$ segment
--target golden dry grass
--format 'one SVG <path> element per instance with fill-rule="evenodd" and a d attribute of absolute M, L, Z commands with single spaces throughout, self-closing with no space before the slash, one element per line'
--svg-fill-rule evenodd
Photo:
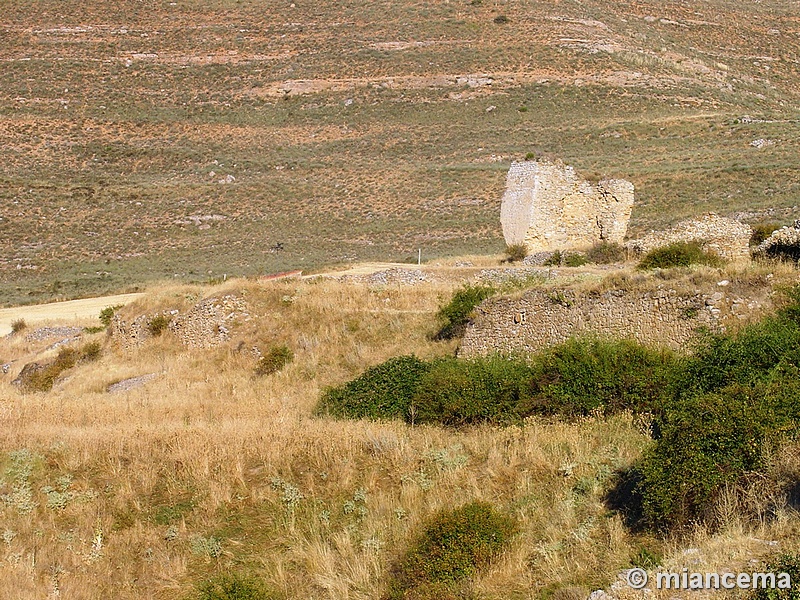
<path fill-rule="evenodd" d="M 251 318 L 235 324 L 231 344 L 213 350 L 189 351 L 167 334 L 128 354 L 109 343 L 100 362 L 76 368 L 48 394 L 20 394 L 5 381 L 0 386 L 0 493 L 8 499 L 0 504 L 0 597 L 12 599 L 51 598 L 185 599 L 203 578 L 226 569 L 255 574 L 287 598 L 368 599 L 381 597 L 389 567 L 429 515 L 441 508 L 476 499 L 488 500 L 516 515 L 522 527 L 511 548 L 474 585 L 484 598 L 537 598 L 564 588 L 594 589 L 610 585 L 641 543 L 601 501 L 615 470 L 632 464 L 649 440 L 632 416 L 564 423 L 534 420 L 515 428 L 479 427 L 458 431 L 388 422 L 340 422 L 311 416 L 321 388 L 347 380 L 367 367 L 395 355 L 413 353 L 426 357 L 451 353 L 454 346 L 430 341 L 436 309 L 459 282 L 427 283 L 414 286 L 377 286 L 316 279 L 265 283 L 234 281 L 210 290 L 197 287 L 159 288 L 124 313 L 191 305 L 206 293 L 238 292 L 249 302 Z M 730 517 L 728 529 L 717 535 L 699 532 L 690 541 L 663 543 L 666 565 L 681 565 L 685 544 L 698 548 L 705 566 L 736 566 L 773 549 L 754 538 L 788 540 L 797 532 L 797 518 L 785 508 L 775 521 L 754 529 Z M 265 350 L 272 343 L 286 343 L 295 352 L 295 361 L 273 377 L 253 378 L 253 345 Z M 108 394 L 109 383 L 149 372 L 160 376 L 129 392 Z M 12 351 L 14 342 L 5 340 L 0 352 Z M 30 473 L 15 477 L 21 466 L 30 466 Z"/>

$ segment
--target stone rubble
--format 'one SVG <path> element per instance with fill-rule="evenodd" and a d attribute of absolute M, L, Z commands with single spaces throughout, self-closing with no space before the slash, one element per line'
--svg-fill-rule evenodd
<path fill-rule="evenodd" d="M 625 247 L 634 254 L 643 255 L 654 249 L 678 242 L 700 242 L 704 250 L 717 254 L 723 258 L 730 260 L 745 258 L 749 257 L 749 242 L 752 231 L 749 225 L 730 218 L 722 217 L 714 213 L 708 213 L 695 219 L 690 219 L 679 223 L 667 230 L 658 232 L 651 232 L 642 238 L 626 242 Z"/>
<path fill-rule="evenodd" d="M 781 228 L 772 233 L 772 235 L 756 247 L 753 251 L 753 258 L 779 258 L 790 259 L 796 261 L 800 258 L 800 219 L 795 221 L 792 225 Z"/>

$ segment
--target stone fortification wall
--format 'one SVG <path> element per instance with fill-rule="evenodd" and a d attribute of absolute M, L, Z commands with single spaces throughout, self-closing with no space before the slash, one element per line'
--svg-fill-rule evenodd
<path fill-rule="evenodd" d="M 170 319 L 168 329 L 185 345 L 190 348 L 209 348 L 229 340 L 232 321 L 238 318 L 249 318 L 247 303 L 240 297 L 229 294 L 218 298 L 214 297 L 203 300 L 183 315 L 174 310 L 157 313 L 141 315 L 129 322 L 115 314 L 111 326 L 111 336 L 125 349 L 137 348 L 152 337 L 148 325 L 154 317 L 162 315 Z"/>
<path fill-rule="evenodd" d="M 671 289 L 644 291 L 614 290 L 582 294 L 569 290 L 544 291 L 532 290 L 518 298 L 500 297 L 487 300 L 478 308 L 476 317 L 465 333 L 459 352 L 465 357 L 494 353 L 535 352 L 566 341 L 571 337 L 589 334 L 607 338 L 631 338 L 648 345 L 682 349 L 696 336 L 699 327 L 715 330 L 722 327 L 727 319 L 743 319 L 761 308 L 761 304 L 726 293 L 723 287 L 709 293 L 683 294 Z"/>
<path fill-rule="evenodd" d="M 795 220 L 792 226 L 783 227 L 775 231 L 771 235 L 754 249 L 753 256 L 757 258 L 772 258 L 788 260 L 800 261 L 800 220 Z"/>
<path fill-rule="evenodd" d="M 559 163 L 527 161 L 512 163 L 507 176 L 506 190 L 501 203 L 501 222 L 506 244 L 524 244 L 530 253 L 536 252 L 587 248 L 600 241 L 623 243 L 634 200 L 634 185 L 624 180 L 606 180 L 594 185 L 578 177 L 573 168 Z"/>
<path fill-rule="evenodd" d="M 681 222 L 667 230 L 659 232 L 651 232 L 641 239 L 629 241 L 624 245 L 632 252 L 639 255 L 644 254 L 656 248 L 665 246 L 677 242 L 700 242 L 705 250 L 712 252 L 726 259 L 731 260 L 749 257 L 749 242 L 752 231 L 750 226 L 730 218 L 721 217 L 714 213 L 709 213 L 697 218 Z"/>

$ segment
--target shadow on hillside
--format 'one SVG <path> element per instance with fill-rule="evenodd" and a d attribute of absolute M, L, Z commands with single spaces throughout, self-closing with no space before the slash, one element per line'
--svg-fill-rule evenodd
<path fill-rule="evenodd" d="M 633 532 L 644 530 L 642 497 L 639 488 L 642 478 L 641 472 L 634 466 L 624 470 L 619 470 L 614 473 L 612 486 L 605 495 L 603 499 L 606 506 L 611 510 L 620 514 L 626 527 Z"/>

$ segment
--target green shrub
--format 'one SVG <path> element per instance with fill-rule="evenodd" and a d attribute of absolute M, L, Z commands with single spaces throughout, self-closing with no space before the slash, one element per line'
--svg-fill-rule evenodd
<path fill-rule="evenodd" d="M 85 344 L 82 348 L 80 352 L 80 362 L 92 362 L 100 358 L 102 351 L 102 345 L 96 341 Z"/>
<path fill-rule="evenodd" d="M 327 389 L 322 395 L 316 410 L 317 414 L 325 414 L 337 417 L 355 418 L 386 419 L 400 418 L 409 421 L 411 401 L 417 391 L 421 378 L 430 369 L 430 365 L 414 356 L 400 356 L 388 360 L 381 364 L 367 370 L 359 377 L 341 386 Z"/>
<path fill-rule="evenodd" d="M 609 264 L 625 261 L 625 251 L 622 246 L 614 242 L 603 241 L 594 245 L 587 251 L 586 255 L 589 262 L 597 264 Z"/>
<path fill-rule="evenodd" d="M 468 284 L 455 292 L 450 301 L 438 311 L 437 316 L 442 325 L 434 337 L 440 340 L 461 337 L 470 321 L 474 310 L 480 303 L 497 292 L 494 287 L 483 285 L 472 285 Z"/>
<path fill-rule="evenodd" d="M 294 353 L 285 345 L 271 347 L 267 353 L 261 357 L 255 369 L 255 375 L 262 376 L 273 374 L 281 370 L 294 359 Z"/>
<path fill-rule="evenodd" d="M 158 337 L 167 329 L 172 319 L 171 315 L 164 314 L 162 313 L 151 318 L 147 324 L 147 331 L 154 337 Z"/>
<path fill-rule="evenodd" d="M 655 443 L 637 467 L 642 477 L 638 485 L 644 523 L 654 529 L 663 530 L 678 529 L 700 521 L 714 525 L 713 510 L 720 493 L 727 487 L 742 487 L 751 473 L 764 473 L 770 456 L 781 446 L 800 432 L 800 367 L 800 328 L 794 318 L 799 306 L 800 291 L 796 288 L 789 291 L 789 302 L 778 314 L 733 334 L 709 336 L 690 357 L 679 362 L 671 392 L 673 398 L 653 423 Z"/>
<path fill-rule="evenodd" d="M 505 15 L 499 15 L 492 20 L 496 24 L 506 24 L 510 22 L 510 19 Z"/>
<path fill-rule="evenodd" d="M 749 243 L 750 247 L 757 246 L 770 237 L 772 233 L 782 227 L 779 223 L 760 223 L 752 226 L 752 231 Z"/>
<path fill-rule="evenodd" d="M 568 416 L 585 416 L 598 411 L 610 414 L 624 410 L 643 412 L 658 410 L 666 401 L 676 357 L 668 351 L 654 351 L 629 340 L 603 340 L 587 338 L 570 340 L 532 358 L 533 386 L 519 411 L 521 415 L 546 414 Z"/>
<path fill-rule="evenodd" d="M 724 263 L 721 258 L 714 254 L 704 251 L 700 242 L 677 242 L 655 249 L 647 253 L 636 268 L 646 270 L 659 268 L 664 269 L 675 267 L 687 267 L 693 264 L 702 264 L 710 266 L 719 266 Z"/>
<path fill-rule="evenodd" d="M 749 596 L 749 600 L 800 600 L 800 554 L 794 554 L 783 554 L 768 562 L 760 571 L 766 573 L 774 573 L 777 575 L 781 573 L 788 573 L 791 580 L 791 589 L 779 589 L 761 588 L 753 590 Z"/>
<path fill-rule="evenodd" d="M 18 319 L 11 322 L 11 327 L 12 333 L 16 334 L 22 331 L 27 328 L 26 320 L 22 319 Z"/>
<path fill-rule="evenodd" d="M 799 371 L 795 368 L 792 373 L 780 380 L 754 386 L 732 385 L 717 392 L 680 401 L 670 408 L 658 422 L 655 430 L 656 443 L 645 455 L 639 467 L 642 477 L 640 484 L 644 524 L 655 530 L 678 530 L 698 522 L 716 525 L 713 510 L 722 491 L 727 487 L 742 485 L 747 474 L 764 471 L 769 457 L 774 450 L 797 433 L 800 413 L 795 401 L 800 394 Z"/>
<path fill-rule="evenodd" d="M 427 373 L 423 375 L 411 405 L 410 416 L 411 422 L 422 423 L 436 423 L 455 427 L 480 423 L 501 424 L 520 421 L 518 408 L 531 386 L 531 370 L 523 361 L 494 356 L 471 360 L 445 359 L 434 362 Z"/>
<path fill-rule="evenodd" d="M 102 325 L 106 328 L 110 326 L 112 322 L 115 312 L 120 308 L 122 308 L 122 305 L 116 305 L 114 306 L 110 306 L 102 309 L 99 315 L 99 319 Z"/>
<path fill-rule="evenodd" d="M 527 248 L 525 244 L 513 244 L 507 246 L 505 251 L 506 257 L 506 262 L 512 263 L 522 261 L 527 257 L 528 253 Z"/>
<path fill-rule="evenodd" d="M 560 266 L 562 262 L 563 258 L 562 252 L 558 250 L 555 250 L 548 259 L 543 262 L 543 266 Z"/>
<path fill-rule="evenodd" d="M 275 600 L 277 596 L 269 592 L 264 584 L 257 579 L 236 574 L 222 574 L 204 582 L 198 586 L 198 593 L 193 597 L 197 600 Z"/>
<path fill-rule="evenodd" d="M 496 510 L 491 504 L 475 501 L 454 509 L 445 509 L 433 517 L 419 537 L 392 569 L 388 598 L 394 600 L 409 598 L 434 600 L 453 597 L 458 588 L 484 568 L 505 548 L 516 531 L 516 524 L 512 518 Z"/>
<path fill-rule="evenodd" d="M 565 256 L 564 261 L 565 266 L 570 267 L 579 267 L 584 265 L 588 262 L 587 258 L 584 254 L 580 253 L 576 253 L 572 252 L 574 253 L 569 253 Z"/>

